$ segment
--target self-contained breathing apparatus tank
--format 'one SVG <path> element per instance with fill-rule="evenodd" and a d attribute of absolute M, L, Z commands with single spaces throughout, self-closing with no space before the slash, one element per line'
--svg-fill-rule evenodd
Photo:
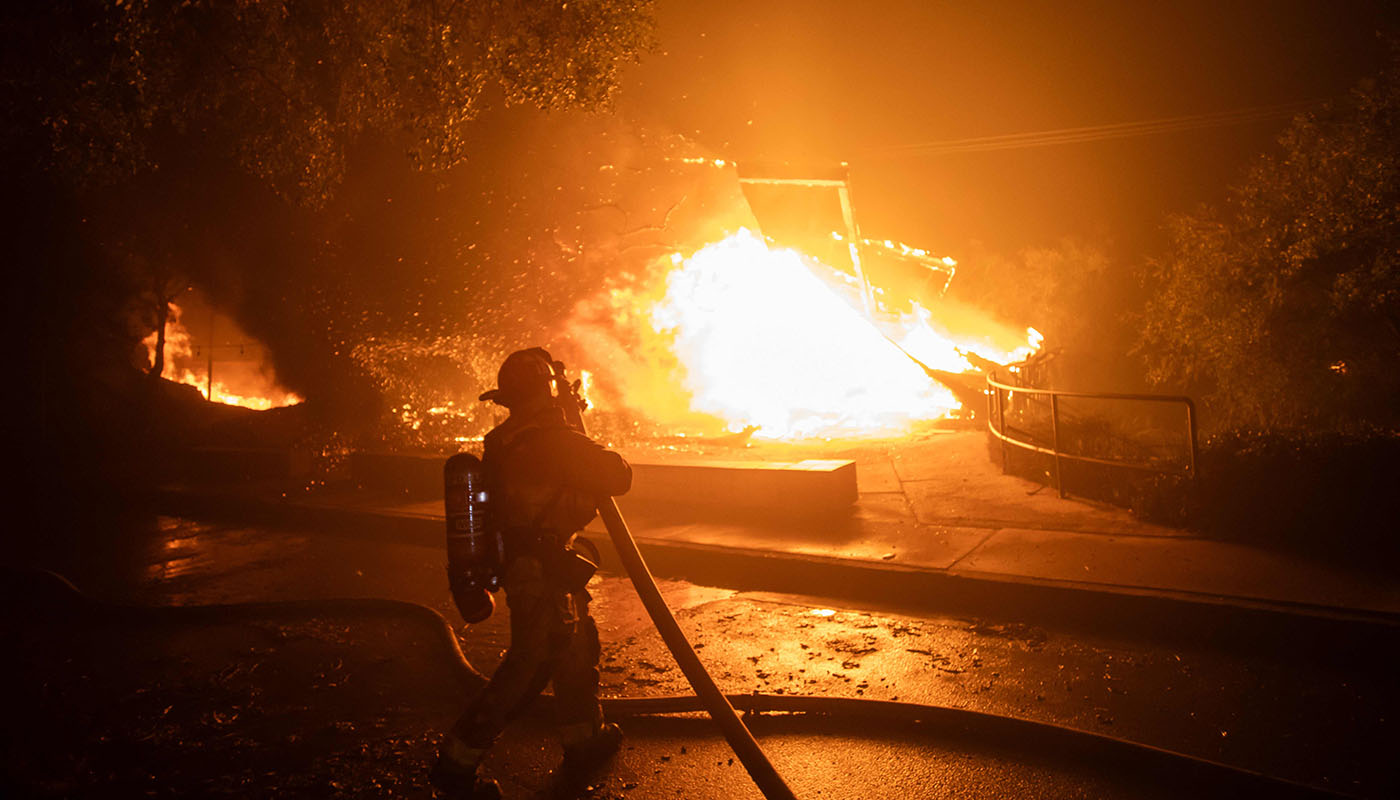
<path fill-rule="evenodd" d="M 485 620 L 494 612 L 495 602 L 491 593 L 500 587 L 500 571 L 504 558 L 503 539 L 489 517 L 490 496 L 482 460 L 470 453 L 459 453 L 449 458 L 444 467 L 446 530 L 449 582 L 455 603 L 465 622 L 476 623 Z"/>

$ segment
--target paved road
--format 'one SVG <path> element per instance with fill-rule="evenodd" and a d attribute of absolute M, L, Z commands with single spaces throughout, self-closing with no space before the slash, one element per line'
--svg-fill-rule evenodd
<path fill-rule="evenodd" d="M 813 587 L 812 597 L 744 593 L 666 581 L 662 590 L 720 684 L 728 691 L 850 696 L 931 703 L 1061 724 L 1118 736 L 1340 790 L 1378 797 L 1397 796 L 1400 782 L 1389 760 L 1399 743 L 1394 724 L 1400 693 L 1391 680 L 1395 665 L 1268 658 L 1050 630 L 1006 620 L 970 620 L 903 614 L 892 608 L 852 608 L 838 599 L 840 587 Z M 138 521 L 115 531 L 101 551 L 60 545 L 32 555 L 104 598 L 151 603 L 199 603 L 346 596 L 385 597 L 423 603 L 455 618 L 442 588 L 443 558 L 439 549 L 303 530 L 266 530 L 164 517 Z M 1051 753 L 1008 750 L 928 730 L 767 719 L 756 727 L 776 762 L 804 797 L 1013 796 L 1147 796 L 1149 787 L 1101 768 Z M 594 787 L 595 796 L 656 797 L 757 796 L 721 741 L 702 720 L 632 720 L 631 746 Z M 623 578 L 601 575 L 591 588 L 604 640 L 604 692 L 616 695 L 685 694 L 686 688 Z M 489 766 L 517 797 L 551 792 L 547 768 L 558 751 L 544 745 L 543 722 L 529 719 L 512 732 Z M 462 633 L 464 648 L 477 668 L 491 670 L 506 644 L 505 611 Z"/>

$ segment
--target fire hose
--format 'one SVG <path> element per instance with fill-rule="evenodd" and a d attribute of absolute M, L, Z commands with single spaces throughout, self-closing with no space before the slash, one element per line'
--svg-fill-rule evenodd
<path fill-rule="evenodd" d="M 1090 761 L 1147 769 L 1173 780 L 1187 780 L 1227 796 L 1250 797 L 1342 798 L 1351 796 L 1214 761 L 1128 740 L 1049 723 L 959 708 L 863 698 L 762 694 L 719 695 L 732 712 L 735 705 L 754 714 L 769 712 L 819 716 L 834 719 L 877 719 L 892 722 L 918 722 L 938 725 L 1001 742 L 1031 738 L 1062 753 L 1068 749 L 1087 753 Z M 332 614 L 400 614 L 406 620 L 427 630 L 430 643 L 443 653 L 464 688 L 478 689 L 487 679 L 470 664 L 450 623 L 437 611 L 415 603 L 377 598 L 341 598 L 180 606 L 138 606 L 107 603 L 87 595 L 62 576 L 47 570 L 0 565 L 0 585 L 12 607 L 25 609 L 25 618 L 44 619 L 66 615 L 111 622 L 225 623 L 236 620 L 294 619 Z M 699 696 L 603 697 L 604 712 L 617 718 L 706 711 Z"/>
<path fill-rule="evenodd" d="M 719 727 L 725 738 L 764 796 L 770 800 L 796 798 L 760 747 L 728 698 L 723 694 L 698 658 L 665 602 L 614 500 L 608 497 L 599 500 L 599 511 L 622 563 L 653 623 L 707 712 Z"/>
<path fill-rule="evenodd" d="M 774 767 L 728 699 L 716 684 L 696 654 L 661 595 L 655 580 L 646 564 L 614 499 L 606 495 L 598 498 L 597 507 L 619 557 L 653 624 L 696 694 L 703 708 L 714 721 L 752 779 L 767 800 L 796 800 L 795 795 Z M 559 388 L 560 403 L 570 424 L 582 433 L 586 431 L 581 412 L 587 407 L 579 392 L 580 382 L 569 383 L 565 377 L 563 363 L 555 360 L 552 364 Z"/>

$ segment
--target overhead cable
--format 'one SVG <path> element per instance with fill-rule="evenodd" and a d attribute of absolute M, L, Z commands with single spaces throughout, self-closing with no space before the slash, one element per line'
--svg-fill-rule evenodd
<path fill-rule="evenodd" d="M 1290 117 L 1321 105 L 1324 101 L 1313 100 L 1268 106 L 1259 106 L 1216 112 L 1139 121 L 927 142 L 876 148 L 866 151 L 868 157 L 908 155 L 935 155 L 1021 149 L 1153 135 L 1210 128 L 1233 126 Z"/>

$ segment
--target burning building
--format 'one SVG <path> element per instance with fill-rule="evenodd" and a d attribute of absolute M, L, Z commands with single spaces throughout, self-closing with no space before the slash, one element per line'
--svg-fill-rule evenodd
<path fill-rule="evenodd" d="M 843 166 L 841 178 L 738 178 L 740 183 L 834 191 L 844 232 L 790 237 L 812 247 L 820 256 L 741 226 L 689 252 L 673 252 L 658 261 L 645 279 L 635 279 L 579 304 L 566 332 L 599 367 L 598 390 L 604 405 L 626 404 L 640 414 L 698 434 L 748 432 L 759 438 L 798 439 L 899 435 L 918 425 L 964 413 L 968 382 L 955 376 L 1025 359 L 1040 346 L 1041 336 L 1033 328 L 1019 332 L 945 298 L 957 261 L 891 241 L 861 239 L 850 202 Z M 688 163 L 733 171 L 732 163 L 687 158 Z M 813 213 L 803 212 L 802 224 L 810 228 Z"/>
<path fill-rule="evenodd" d="M 977 375 L 949 387 L 929 375 L 977 373 L 972 357 L 1006 365 L 1033 351 L 1026 329 L 1004 325 L 945 296 L 957 261 L 916 248 L 860 237 L 852 210 L 822 184 L 821 203 L 778 203 L 804 226 L 804 236 L 789 236 L 730 161 L 696 156 L 693 143 L 614 122 L 594 130 L 580 123 L 562 135 L 501 138 L 485 172 L 466 175 L 442 192 L 429 192 L 362 217 L 354 208 L 344 216 L 353 241 L 342 248 L 346 265 L 326 267 L 337 275 L 366 276 L 363 297 L 345 298 L 331 340 L 379 389 L 381 416 L 374 449 L 436 451 L 473 441 L 494 424 L 499 410 L 476 402 L 506 352 L 540 343 L 568 364 L 586 369 L 598 432 L 615 441 L 737 434 L 787 440 L 903 435 L 914 427 L 974 412 L 978 404 L 966 402 Z M 406 214 L 403 225 L 423 225 L 410 243 L 391 238 L 403 226 L 383 213 Z"/>
<path fill-rule="evenodd" d="M 637 411 L 683 426 L 709 417 L 715 424 L 696 433 L 753 429 L 757 437 L 790 439 L 896 435 L 918 423 L 945 418 L 963 406 L 949 388 L 933 381 L 919 363 L 954 373 L 976 370 L 964 353 L 973 351 L 1001 364 L 1024 359 L 1035 346 L 1001 328 L 956 334 L 942 327 L 927 308 L 913 302 L 903 311 L 883 310 L 873 318 L 860 309 L 859 289 L 842 280 L 843 273 L 791 249 L 771 247 L 755 233 L 743 228 L 690 254 L 673 253 L 658 285 L 641 289 L 613 289 L 604 297 L 582 304 L 568 333 L 584 350 L 628 351 L 623 360 L 599 359 L 599 394 L 605 403 L 634 401 L 639 396 L 655 402 Z M 669 399 L 636 387 L 673 381 L 678 390 Z"/>

